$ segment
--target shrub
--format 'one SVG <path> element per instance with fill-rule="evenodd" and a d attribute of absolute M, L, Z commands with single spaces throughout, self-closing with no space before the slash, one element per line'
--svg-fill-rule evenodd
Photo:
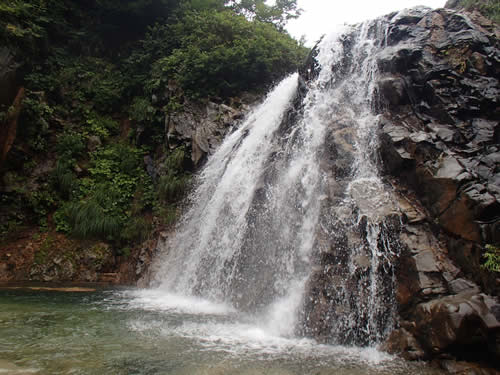
<path fill-rule="evenodd" d="M 71 233 L 77 237 L 86 238 L 101 238 L 112 239 L 116 237 L 120 232 L 123 222 L 118 216 L 108 212 L 94 199 L 89 199 L 91 200 L 72 203 L 67 206 L 65 214 L 71 227 Z"/>
<path fill-rule="evenodd" d="M 490 245 L 490 244 L 485 246 L 486 251 L 485 252 L 483 256 L 486 260 L 483 266 L 483 268 L 484 268 L 492 272 L 500 272 L 500 247 L 498 246 Z"/>
<path fill-rule="evenodd" d="M 63 194 L 65 198 L 69 198 L 72 192 L 76 187 L 78 182 L 75 173 L 73 173 L 72 168 L 74 161 L 73 159 L 59 159 L 56 164 L 56 167 L 54 171 L 55 182 L 58 189 Z"/>
<path fill-rule="evenodd" d="M 173 225 L 177 220 L 177 209 L 175 206 L 171 205 L 168 205 L 164 206 L 157 206 L 155 209 L 155 215 L 159 220 L 162 225 L 169 226 Z"/>
<path fill-rule="evenodd" d="M 158 195 L 161 201 L 172 203 L 177 201 L 183 197 L 190 184 L 191 176 L 184 171 L 186 153 L 185 148 L 181 147 L 176 149 L 169 155 L 165 161 L 166 174 L 160 177 L 158 185 Z"/>
<path fill-rule="evenodd" d="M 459 0 L 456 5 L 450 1 L 446 4 L 447 6 L 454 5 L 455 8 L 464 8 L 468 10 L 472 10 L 476 9 L 482 13 L 485 16 L 497 23 L 500 23 L 500 2 L 497 0 Z"/>
<path fill-rule="evenodd" d="M 244 17 L 229 10 L 223 11 L 211 11 L 189 12 L 176 24 L 165 26 L 169 30 L 167 34 L 172 48 L 171 53 L 160 58 L 153 64 L 152 76 L 149 86 L 156 87 L 163 85 L 172 79 L 179 83 L 188 95 L 198 97 L 209 95 L 230 96 L 246 90 L 253 90 L 268 85 L 294 70 L 301 64 L 308 52 L 286 33 L 279 32 L 274 25 L 258 21 L 250 22 Z"/>
<path fill-rule="evenodd" d="M 134 217 L 129 220 L 124 227 L 121 233 L 121 239 L 127 242 L 127 243 L 139 241 L 141 242 L 146 240 L 151 232 L 152 226 L 150 222 L 143 217 Z"/>
<path fill-rule="evenodd" d="M 85 149 L 85 146 L 82 135 L 74 132 L 68 132 L 58 136 L 56 146 L 56 151 L 60 157 L 68 158 L 77 157 L 81 155 Z"/>
<path fill-rule="evenodd" d="M 160 199 L 167 202 L 175 202 L 183 197 L 190 184 L 191 179 L 189 175 L 178 176 L 174 176 L 170 175 L 162 176 L 160 178 L 158 192 Z"/>

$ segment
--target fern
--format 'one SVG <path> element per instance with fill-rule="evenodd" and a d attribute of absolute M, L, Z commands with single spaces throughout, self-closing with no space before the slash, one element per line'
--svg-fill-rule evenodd
<path fill-rule="evenodd" d="M 72 229 L 71 228 L 71 233 L 76 236 L 83 238 L 115 238 L 120 232 L 122 225 L 122 220 L 117 216 L 108 213 L 94 200 L 85 201 L 69 204 L 66 210 L 67 217 Z"/>
<path fill-rule="evenodd" d="M 486 260 L 482 267 L 492 272 L 500 272 L 500 247 L 492 245 L 485 245 L 486 251 L 483 255 L 483 256 Z"/>
<path fill-rule="evenodd" d="M 129 221 L 125 226 L 121 234 L 121 239 L 128 242 L 141 241 L 139 242 L 145 241 L 148 237 L 152 227 L 151 223 L 142 217 L 136 217 Z"/>
<path fill-rule="evenodd" d="M 168 173 L 176 174 L 183 170 L 184 168 L 184 164 L 186 156 L 186 152 L 184 148 L 185 147 L 179 147 L 174 150 L 168 157 L 165 162 L 165 165 L 167 169 Z"/>
<path fill-rule="evenodd" d="M 54 172 L 55 177 L 56 181 L 56 184 L 59 189 L 66 197 L 70 196 L 72 191 L 77 183 L 77 179 L 75 174 L 71 170 L 71 166 L 72 160 L 67 160 L 63 161 L 59 160 L 56 165 Z"/>
<path fill-rule="evenodd" d="M 173 176 L 169 174 L 168 175 L 160 177 L 158 189 L 158 193 L 161 200 L 168 202 L 173 202 L 177 201 L 183 197 L 190 184 L 190 176 L 186 175 L 178 176 Z"/>

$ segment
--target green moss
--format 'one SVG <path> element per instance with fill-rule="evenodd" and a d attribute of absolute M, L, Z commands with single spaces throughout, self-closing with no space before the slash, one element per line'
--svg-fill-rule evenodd
<path fill-rule="evenodd" d="M 50 255 L 53 251 L 54 248 L 56 244 L 56 240 L 55 237 L 50 234 L 47 234 L 47 235 L 40 245 L 39 249 L 35 252 L 34 257 L 34 264 L 46 264 L 50 259 Z"/>

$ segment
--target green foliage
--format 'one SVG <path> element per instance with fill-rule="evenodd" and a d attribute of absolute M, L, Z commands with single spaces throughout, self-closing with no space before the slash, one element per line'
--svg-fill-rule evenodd
<path fill-rule="evenodd" d="M 68 221 L 71 226 L 71 233 L 77 237 L 86 238 L 97 238 L 112 239 L 116 237 L 119 233 L 123 224 L 123 222 L 120 217 L 108 212 L 99 204 L 98 199 L 93 198 L 87 201 L 76 202 L 68 205 L 65 212 Z"/>
<path fill-rule="evenodd" d="M 158 191 L 160 199 L 167 202 L 173 202 L 177 201 L 184 196 L 184 194 L 190 185 L 191 178 L 187 175 L 180 176 L 170 175 L 162 176 L 160 178 Z"/>
<path fill-rule="evenodd" d="M 160 200 L 167 203 L 173 203 L 179 200 L 184 196 L 190 185 L 191 177 L 190 175 L 184 172 L 184 167 L 186 155 L 186 152 L 183 146 L 174 150 L 166 159 L 164 165 L 166 170 L 166 174 L 161 176 L 160 177 L 158 185 L 158 195 Z"/>
<path fill-rule="evenodd" d="M 484 268 L 492 272 L 500 272 L 500 247 L 498 246 L 492 245 L 490 244 L 485 246 L 486 251 L 485 252 L 483 256 L 486 260 L 483 266 L 483 268 Z"/>
<path fill-rule="evenodd" d="M 70 233 L 71 231 L 71 226 L 67 217 L 68 207 L 64 206 L 55 211 L 53 218 L 55 225 L 55 229 L 57 232 L 66 233 Z"/>
<path fill-rule="evenodd" d="M 276 0 L 273 5 L 268 5 L 265 0 L 240 0 L 238 1 L 234 1 L 232 6 L 237 12 L 257 21 L 273 24 L 282 30 L 289 20 L 298 18 L 303 11 L 297 7 L 297 0 Z"/>
<path fill-rule="evenodd" d="M 91 135 L 95 135 L 103 139 L 107 139 L 111 135 L 116 135 L 119 127 L 118 123 L 108 116 L 102 116 L 93 111 L 86 111 L 87 121 L 86 119 L 87 130 L 86 132 Z"/>
<path fill-rule="evenodd" d="M 70 188 L 77 191 L 70 195 L 71 201 L 61 207 L 56 213 L 54 219 L 58 230 L 68 232 L 80 238 L 91 238 L 117 241 L 121 239 L 130 240 L 142 239 L 146 230 L 146 225 L 131 214 L 140 214 L 147 204 L 151 204 L 151 181 L 142 168 L 141 161 L 144 153 L 140 150 L 124 143 L 114 143 L 101 148 L 91 153 L 90 165 L 88 169 L 89 176 L 80 180 L 77 189 L 74 176 L 69 175 L 64 163 L 60 161 L 62 172 L 58 180 L 59 185 L 62 191 L 66 183 L 64 179 L 68 178 Z"/>
<path fill-rule="evenodd" d="M 66 98 L 72 102 L 91 103 L 94 109 L 101 112 L 111 112 L 118 109 L 122 100 L 126 86 L 126 77 L 124 77 L 115 65 L 102 58 L 89 57 L 83 58 L 81 57 L 77 58 L 61 56 L 57 58 L 57 64 L 61 65 L 59 72 L 59 79 L 56 86 L 63 86 L 66 94 Z"/>
<path fill-rule="evenodd" d="M 53 108 L 49 106 L 43 93 L 38 92 L 28 91 L 27 95 L 23 102 L 23 109 L 21 113 L 21 122 L 27 125 L 19 128 L 19 134 L 22 138 L 27 139 L 30 147 L 33 151 L 42 152 L 47 150 L 47 140 L 50 130 L 50 123 L 53 113 Z"/>
<path fill-rule="evenodd" d="M 210 11 L 188 13 L 177 23 L 168 27 L 169 31 L 168 35 L 179 43 L 169 55 L 157 60 L 153 65 L 150 86 L 157 87 L 173 78 L 191 96 L 219 95 L 224 96 L 236 94 L 242 91 L 255 89 L 271 83 L 297 68 L 304 58 L 307 51 L 288 35 L 280 32 L 272 25 L 260 21 L 250 22 L 230 10 L 222 12 Z"/>
<path fill-rule="evenodd" d="M 34 1 L 10 0 L 0 2 L 0 42 L 4 45 L 14 45 L 25 49 L 25 51 L 34 49 L 36 41 L 46 36 L 46 26 L 50 21 L 48 14 L 48 10 L 44 1 Z"/>
<path fill-rule="evenodd" d="M 139 241 L 141 242 L 147 240 L 152 228 L 152 224 L 146 218 L 142 217 L 135 217 L 127 222 L 121 233 L 121 239 L 127 243 L 131 243 Z"/>
<path fill-rule="evenodd" d="M 159 220 L 162 225 L 168 226 L 172 226 L 177 221 L 178 217 L 178 211 L 175 205 L 159 205 L 155 207 L 155 215 Z"/>
<path fill-rule="evenodd" d="M 142 97 L 135 97 L 132 101 L 129 111 L 130 118 L 140 123 L 143 123 L 153 121 L 153 116 L 155 113 L 155 109 L 150 102 L 146 99 Z"/>
<path fill-rule="evenodd" d="M 78 157 L 82 154 L 85 149 L 84 139 L 82 135 L 78 133 L 74 132 L 67 132 L 58 136 L 56 146 L 56 151 L 60 157 L 67 159 L 68 158 Z"/>
<path fill-rule="evenodd" d="M 62 193 L 64 198 L 70 198 L 77 188 L 78 184 L 77 177 L 73 171 L 73 167 L 75 160 L 73 159 L 62 158 L 57 161 L 54 171 L 53 176 L 54 174 L 56 188 Z"/>
<path fill-rule="evenodd" d="M 165 161 L 165 166 L 169 174 L 178 174 L 183 171 L 184 167 L 185 160 L 187 156 L 186 149 L 183 147 L 179 147 L 174 150 L 168 156 Z"/>
<path fill-rule="evenodd" d="M 85 149 L 84 138 L 81 134 L 74 132 L 67 132 L 62 134 L 57 138 L 57 142 L 55 148 L 58 155 L 58 159 L 53 174 L 55 181 L 55 187 L 62 193 L 64 198 L 68 199 L 75 193 L 78 187 L 78 182 L 76 174 L 74 172 L 74 167 L 76 163 L 76 159 L 82 155 Z"/>
<path fill-rule="evenodd" d="M 45 228 L 53 221 L 56 230 L 79 237 L 112 241 L 116 249 L 123 249 L 147 238 L 153 225 L 172 225 L 177 219 L 179 203 L 189 189 L 191 177 L 187 170 L 189 154 L 183 147 L 169 153 L 154 182 L 146 172 L 143 160 L 146 150 L 158 160 L 164 153 L 164 120 L 166 114 L 182 111 L 187 96 L 202 99 L 211 95 L 225 97 L 249 90 L 258 90 L 296 69 L 308 52 L 281 29 L 287 20 L 298 15 L 296 0 L 277 0 L 272 7 L 259 0 L 131 0 L 126 2 L 115 0 L 7 0 L 0 0 L 0 43 L 12 53 L 19 64 L 18 77 L 27 90 L 20 118 L 17 137 L 11 155 L 15 155 L 15 163 L 9 163 L 4 178 L 12 193 L 0 197 L 0 231 L 5 232 L 22 225 L 37 223 Z M 120 135 L 119 123 L 128 116 L 131 121 L 123 124 L 130 128 L 129 136 Z M 55 169 L 43 173 L 42 161 L 56 159 Z M 9 112 L 9 107 L 3 104 L 0 108 L 0 122 L 5 121 Z M 89 150 L 85 145 L 98 135 L 100 142 L 89 142 Z M 34 170 L 42 170 L 41 175 L 31 176 Z"/>

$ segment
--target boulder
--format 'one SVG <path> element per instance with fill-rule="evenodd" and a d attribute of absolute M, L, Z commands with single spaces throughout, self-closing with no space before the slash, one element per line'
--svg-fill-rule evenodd
<path fill-rule="evenodd" d="M 486 295 L 473 292 L 464 292 L 458 294 L 437 299 L 417 305 L 415 316 L 416 325 L 414 333 L 420 343 L 431 353 L 437 354 L 449 351 L 460 353 L 461 350 L 467 350 L 473 347 L 488 351 L 492 357 L 500 359 L 500 348 L 497 344 L 500 339 L 500 305 L 496 299 Z"/>
<path fill-rule="evenodd" d="M 419 343 L 411 333 L 404 328 L 400 328 L 393 331 L 389 336 L 386 341 L 382 344 L 381 349 L 391 354 L 399 355 L 404 358 L 408 360 L 421 360 L 426 358 L 425 352 Z"/>

